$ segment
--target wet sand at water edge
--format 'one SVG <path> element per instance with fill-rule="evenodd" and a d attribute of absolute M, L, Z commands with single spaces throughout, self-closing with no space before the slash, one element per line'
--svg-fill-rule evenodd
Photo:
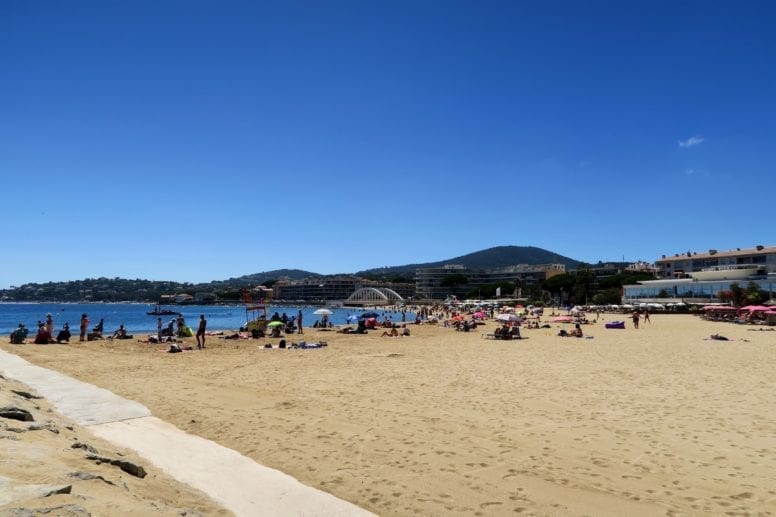
<path fill-rule="evenodd" d="M 175 354 L 162 353 L 167 347 L 128 341 L 101 341 L 48 346 L 10 345 L 5 338 L 2 347 L 31 361 L 107 389 L 147 406 L 156 416 L 184 430 L 209 439 L 381 515 L 510 515 L 514 513 L 572 515 L 774 514 L 776 506 L 776 332 L 754 331 L 757 327 L 708 322 L 691 315 L 655 315 L 639 329 L 605 330 L 602 320 L 625 319 L 620 315 L 603 315 L 597 324 L 582 326 L 589 339 L 557 337 L 558 323 L 550 329 L 523 330 L 524 341 L 494 341 L 480 336 L 496 327 L 493 321 L 469 334 L 431 325 L 409 325 L 412 337 L 382 338 L 378 330 L 362 336 L 306 329 L 304 336 L 288 336 L 286 341 L 327 341 L 328 347 L 315 350 L 262 349 L 260 345 L 278 340 L 224 340 L 209 336 L 207 349 Z M 715 332 L 727 336 L 731 341 L 707 340 Z"/>

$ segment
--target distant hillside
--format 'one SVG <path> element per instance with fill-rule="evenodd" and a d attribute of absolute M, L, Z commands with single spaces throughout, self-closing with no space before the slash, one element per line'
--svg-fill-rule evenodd
<path fill-rule="evenodd" d="M 62 282 L 32 283 L 0 291 L 0 301 L 45 301 L 76 302 L 85 300 L 110 302 L 125 301 L 150 302 L 158 301 L 163 294 L 214 292 L 222 299 L 239 299 L 240 288 L 253 286 L 285 277 L 298 279 L 321 275 L 305 271 L 290 269 L 282 269 L 248 275 L 221 281 L 197 284 L 165 281 L 136 280 L 117 278 L 99 278 Z"/>
<path fill-rule="evenodd" d="M 372 269 L 358 272 L 357 275 L 372 276 L 389 276 L 407 274 L 414 274 L 415 270 L 419 268 L 439 267 L 449 264 L 459 264 L 474 269 L 484 269 L 523 264 L 535 264 L 558 263 L 565 264 L 567 269 L 576 269 L 581 262 L 537 247 L 505 246 L 500 246 L 441 261 Z"/>
<path fill-rule="evenodd" d="M 213 281 L 208 283 L 198 284 L 195 286 L 201 290 L 215 290 L 228 287 L 242 287 L 259 285 L 265 282 L 286 277 L 293 280 L 297 280 L 310 277 L 321 276 L 317 273 L 295 269 L 281 269 L 251 274 L 225 280 Z"/>

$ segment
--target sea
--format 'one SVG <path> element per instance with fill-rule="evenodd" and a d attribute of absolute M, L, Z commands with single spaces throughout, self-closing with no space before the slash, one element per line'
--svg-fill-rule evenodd
<path fill-rule="evenodd" d="M 36 329 L 38 322 L 45 322 L 48 313 L 52 315 L 56 330 L 61 329 L 64 323 L 68 323 L 72 332 L 77 332 L 81 315 L 87 313 L 91 328 L 104 318 L 104 333 L 113 333 L 122 323 L 129 333 L 146 333 L 156 332 L 158 316 L 145 314 L 155 309 L 155 305 L 132 303 L 0 303 L 0 334 L 9 334 L 18 327 L 19 323 L 24 323 L 31 332 Z M 236 330 L 245 325 L 251 314 L 246 314 L 245 305 L 174 305 L 161 308 L 180 312 L 184 317 L 187 325 L 196 329 L 201 313 L 206 316 L 208 330 Z M 366 309 L 339 307 L 327 307 L 333 313 L 328 319 L 335 325 L 347 324 L 349 317 L 369 311 L 378 313 L 380 322 L 386 316 L 396 323 L 402 323 L 402 312 L 379 309 Z M 311 327 L 322 316 L 313 314 L 321 306 L 279 306 L 267 305 L 268 319 L 276 312 L 280 315 L 286 313 L 289 319 L 302 310 L 304 327 Z M 414 321 L 416 313 L 408 311 L 404 314 L 405 321 Z M 176 316 L 161 316 L 165 325 Z"/>

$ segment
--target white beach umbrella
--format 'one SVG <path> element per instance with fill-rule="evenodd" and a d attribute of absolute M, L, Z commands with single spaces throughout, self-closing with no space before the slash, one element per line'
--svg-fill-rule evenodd
<path fill-rule="evenodd" d="M 521 322 L 522 318 L 514 314 L 510 314 L 504 313 L 506 314 L 499 314 L 495 319 L 506 322 Z"/>
<path fill-rule="evenodd" d="M 334 313 L 330 310 L 325 308 L 322 308 L 315 311 L 314 312 L 315 315 L 331 315 Z"/>

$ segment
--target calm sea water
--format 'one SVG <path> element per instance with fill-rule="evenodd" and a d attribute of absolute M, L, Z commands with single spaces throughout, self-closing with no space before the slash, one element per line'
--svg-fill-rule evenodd
<path fill-rule="evenodd" d="M 77 332 L 81 315 L 86 312 L 90 321 L 90 327 L 96 325 L 103 317 L 105 333 L 111 333 L 123 324 L 130 333 L 156 332 L 157 317 L 145 314 L 154 310 L 154 305 L 121 303 L 64 304 L 48 303 L 0 303 L 0 334 L 8 334 L 17 328 L 19 323 L 23 323 L 32 330 L 36 328 L 38 321 L 44 322 L 47 314 L 51 312 L 57 331 L 65 322 L 69 323 L 72 331 Z M 235 330 L 246 323 L 246 314 L 244 305 L 225 306 L 217 305 L 185 305 L 165 308 L 181 312 L 186 320 L 187 325 L 195 329 L 198 323 L 200 314 L 204 314 L 208 322 L 208 330 Z M 322 317 L 314 314 L 319 307 L 271 306 L 267 308 L 269 318 L 275 312 L 287 314 L 289 318 L 297 315 L 298 309 L 303 311 L 303 325 L 307 328 Z M 364 311 L 351 308 L 330 308 L 334 313 L 328 318 L 336 325 L 346 324 L 349 315 L 357 315 Z M 401 322 L 401 313 L 381 310 L 376 310 L 377 314 L 388 316 L 395 322 Z M 414 320 L 415 314 L 407 311 L 406 316 L 407 321 Z M 162 320 L 165 324 L 175 316 L 162 316 Z"/>

